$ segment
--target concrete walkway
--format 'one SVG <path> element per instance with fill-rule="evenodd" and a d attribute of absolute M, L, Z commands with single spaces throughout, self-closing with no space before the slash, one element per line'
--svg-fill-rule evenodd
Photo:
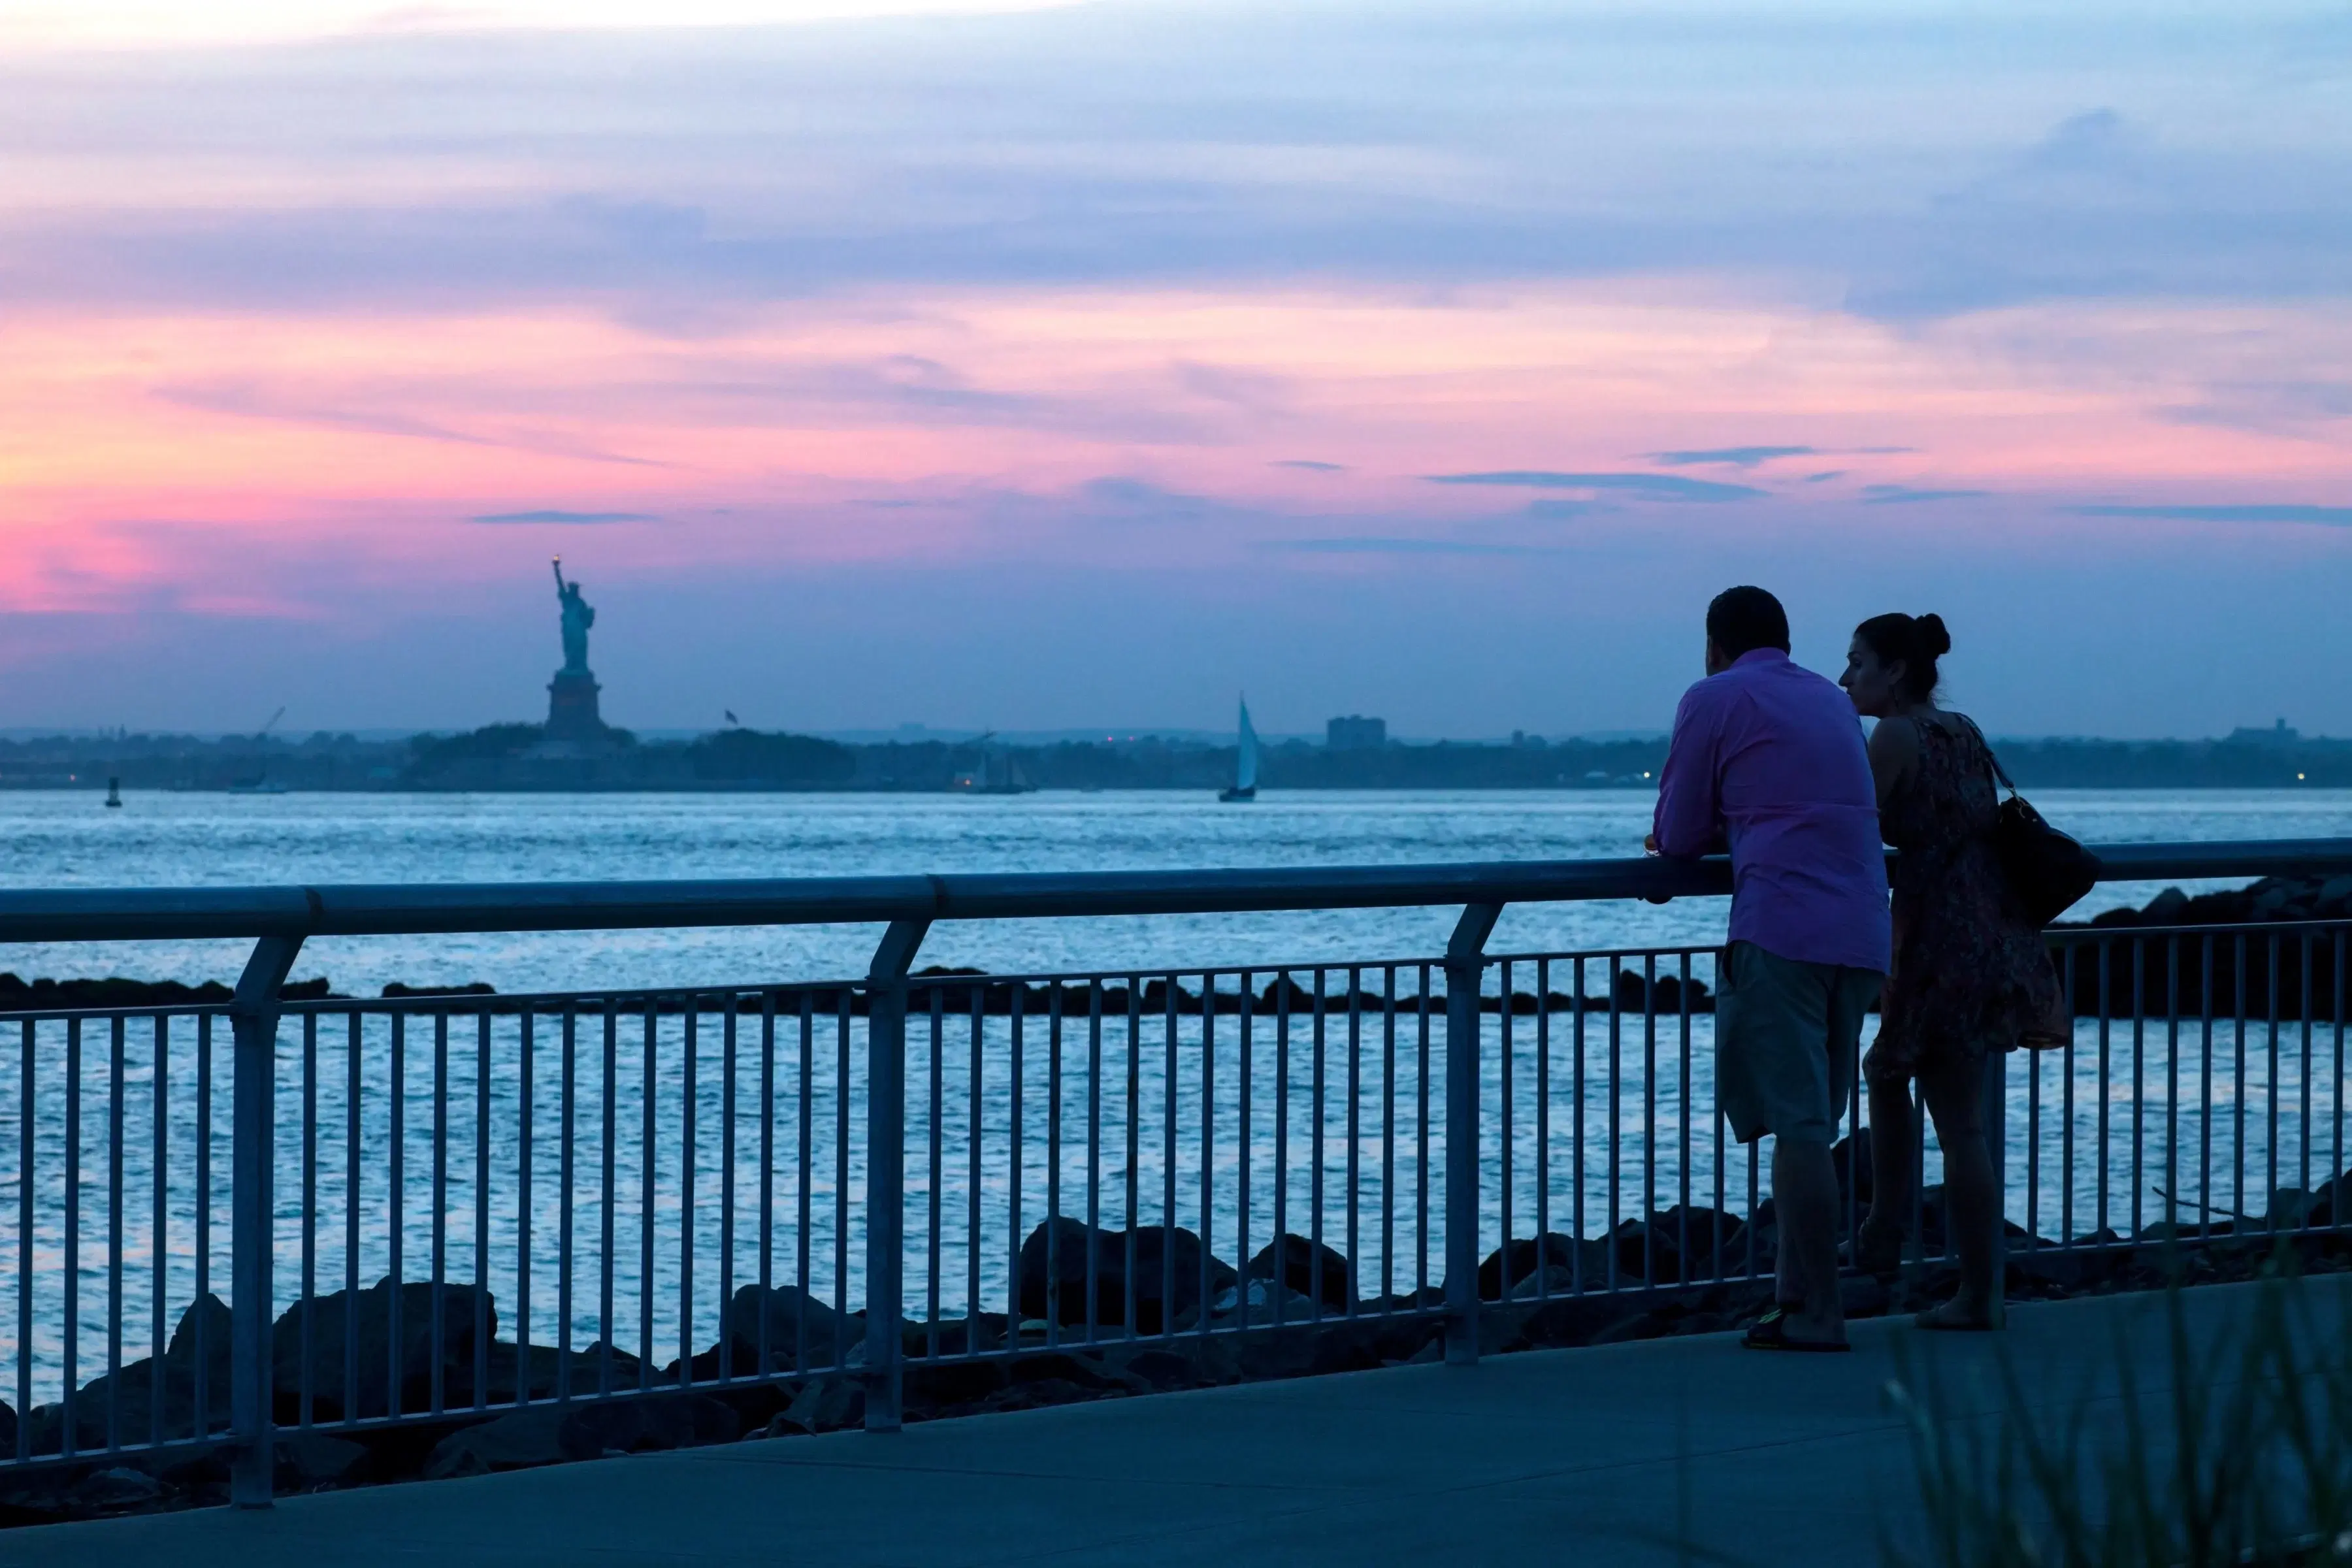
<path fill-rule="evenodd" d="M 1755 1354 L 1727 1334 L 1494 1358 L 1473 1369 L 1423 1366 L 923 1424 L 890 1436 L 848 1434 L 760 1441 L 461 1480 L 381 1487 L 286 1500 L 266 1513 L 217 1510 L 19 1531 L 0 1535 L 0 1559 L 13 1564 L 272 1568 L 278 1564 L 807 1563 L 922 1565 L 1045 1563 L 1339 1564 L 1493 1563 L 1671 1563 L 1678 1521 L 1696 1545 L 1750 1564 L 1875 1564 L 1882 1523 L 1905 1537 L 1918 1497 L 1906 1430 L 1883 1393 L 1905 1344 L 1939 1372 L 1954 1420 L 1983 1423 L 1999 1405 L 1995 1358 L 2005 1352 L 2051 1411 L 2090 1403 L 2093 1422 L 2116 1408 L 2117 1333 L 2129 1335 L 2139 1384 L 2153 1391 L 2169 1381 L 2158 1300 L 2127 1297 L 2020 1307 L 2007 1336 L 1922 1335 L 1890 1321 L 1855 1324 L 1856 1353 L 1843 1358 Z M 2187 1296 L 2200 1337 L 2246 1303 L 2248 1287 L 2207 1287 Z M 2312 1282 L 2327 1311 L 2352 1305 L 2344 1276 Z"/>

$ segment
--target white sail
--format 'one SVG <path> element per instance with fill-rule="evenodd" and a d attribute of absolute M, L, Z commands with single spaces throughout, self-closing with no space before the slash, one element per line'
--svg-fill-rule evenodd
<path fill-rule="evenodd" d="M 1234 789 L 1244 792 L 1254 790 L 1256 784 L 1258 758 L 1258 742 L 1244 700 L 1240 704 L 1236 773 Z"/>

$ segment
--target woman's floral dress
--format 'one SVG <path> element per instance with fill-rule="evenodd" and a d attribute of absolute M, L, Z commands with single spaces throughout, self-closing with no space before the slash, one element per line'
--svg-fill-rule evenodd
<path fill-rule="evenodd" d="M 1988 748 L 1972 722 L 1953 714 L 1954 725 L 1917 720 L 1920 752 L 1916 773 L 1881 812 L 1883 837 L 1900 851 L 1892 880 L 1893 964 L 1884 994 L 1881 1026 L 1865 1068 L 1875 1079 L 1906 1078 L 1980 1057 L 1990 1048 L 2062 1044 L 2071 1028 L 2054 969 L 2038 930 L 2012 896 L 1993 847 L 1999 801 Z"/>

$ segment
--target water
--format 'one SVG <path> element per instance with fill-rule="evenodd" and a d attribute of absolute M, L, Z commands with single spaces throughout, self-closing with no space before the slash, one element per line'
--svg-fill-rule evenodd
<path fill-rule="evenodd" d="M 1199 794 L 1043 794 L 1027 796 L 709 795 L 133 795 L 111 812 L 90 792 L 0 792 L 0 888 L 101 887 L 832 876 L 888 873 L 1301 866 L 1614 857 L 1638 854 L 1652 801 L 1641 791 L 1276 793 L 1241 807 Z M 383 984 L 486 981 L 504 992 L 846 977 L 863 973 L 877 933 L 869 928 L 813 928 L 320 940 L 307 948 L 296 976 L 325 975 L 346 994 L 376 994 Z M 936 927 L 919 962 L 981 966 L 996 973 L 1429 955 L 1442 951 L 1454 911 L 1431 909 L 973 924 Z M 2331 837 L 2352 832 L 2352 791 L 2296 792 L 2048 792 L 2035 800 L 2056 825 L 2091 842 Z M 1511 908 L 1495 935 L 1493 952 L 1718 941 L 1722 901 L 1693 899 L 1661 907 L 1625 900 Z M 148 978 L 233 980 L 246 955 L 242 943 L 159 942 L 98 946 L 0 944 L 0 967 L 26 977 L 116 973 Z M 2101 887 L 2082 910 L 2146 900 L 2155 887 Z"/>
<path fill-rule="evenodd" d="M 431 1020 L 300 1015 L 282 1029 L 277 1139 L 277 1304 L 385 1274 L 489 1280 L 507 1336 L 584 1346 L 603 1336 L 660 1362 L 710 1343 L 728 1288 L 768 1274 L 854 1306 L 862 1300 L 865 1026 L 819 1003 L 808 1018 L 705 1016 L 658 1020 L 547 1017 Z M 1188 796 L 138 796 L 113 813 L 88 795 L 0 795 L 0 884 L 22 887 L 596 879 L 1565 858 L 1629 854 L 1648 825 L 1642 795 L 1281 795 L 1244 808 Z M 1218 1256 L 1237 1263 L 1281 1229 L 1321 1232 L 1357 1261 L 1366 1290 L 1442 1278 L 1443 1222 L 1420 1205 L 1444 1187 L 1443 1071 L 1410 1016 L 1254 1020 L 1246 1055 L 1237 1018 L 1044 1019 L 943 1019 L 936 1047 L 919 1001 L 908 1067 L 908 1310 L 1005 1309 L 1019 1240 L 1050 1212 L 1205 1229 Z M 119 1288 L 129 1360 L 204 1287 L 227 1293 L 227 1030 L 214 1030 L 209 1100 L 197 1095 L 197 1025 L 89 1026 L 78 1052 L 59 1024 L 33 1032 L 33 1230 L 19 1234 L 23 1038 L 0 1040 L 0 1368 L 21 1364 L 37 1400 L 104 1369 L 110 1301 Z M 2084 1022 L 2075 1052 L 2012 1065 L 2011 1214 L 2052 1236 L 2159 1216 L 2167 1192 L 2229 1212 L 2263 1209 L 2270 1183 L 2342 1167 L 2342 1046 L 2330 1030 L 2100 1027 Z M 1748 1152 L 1721 1145 L 1713 1110 L 1711 1018 L 1600 1014 L 1486 1021 L 1483 1253 L 1505 1234 L 1582 1230 L 1682 1201 L 1751 1207 Z M 490 981 L 503 992 L 802 981 L 861 973 L 872 928 L 320 941 L 297 970 L 368 996 L 387 982 Z M 1454 912 L 1446 909 L 941 926 L 922 957 L 1002 972 L 1426 958 L 1441 951 Z M 2037 804 L 2089 841 L 2330 837 L 2352 831 L 2352 793 L 2048 795 Z M 1719 942 L 1722 900 L 1515 908 L 1492 944 L 1500 952 Z M 23 973 L 233 979 L 240 943 L 0 948 L 0 966 Z M 2102 888 L 2084 910 L 2146 900 L 2154 888 Z M 33 1333 L 17 1352 L 18 1294 L 28 1281 Z M 68 1171 L 79 1172 L 77 1234 L 66 1229 Z M 211 1259 L 198 1279 L 198 1223 L 209 1225 Z M 80 1324 L 68 1347 L 67 1277 Z"/>

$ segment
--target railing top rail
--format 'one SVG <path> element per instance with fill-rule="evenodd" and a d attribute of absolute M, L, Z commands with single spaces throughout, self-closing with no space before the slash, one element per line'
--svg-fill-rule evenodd
<path fill-rule="evenodd" d="M 1642 858 L 1360 867 L 1013 873 L 617 882 L 429 884 L 0 891 L 0 941 L 30 942 L 413 934 L 1240 912 L 1720 895 L 1730 891 L 1730 867 L 1722 858 L 1689 861 Z M 2352 838 L 2096 846 L 2105 880 L 2233 879 L 2352 872 Z"/>

